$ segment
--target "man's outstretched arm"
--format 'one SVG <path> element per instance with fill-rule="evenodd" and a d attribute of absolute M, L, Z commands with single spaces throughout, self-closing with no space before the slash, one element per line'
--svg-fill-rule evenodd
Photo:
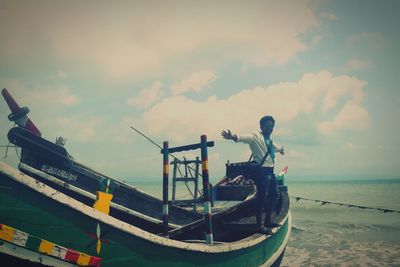
<path fill-rule="evenodd" d="M 281 153 L 279 154 L 284 155 L 285 153 L 285 151 L 284 146 L 280 146 L 274 143 L 273 143 L 275 151 Z"/>
<path fill-rule="evenodd" d="M 226 132 L 224 129 L 221 133 L 221 136 L 225 139 L 230 140 L 234 140 L 236 143 L 238 138 L 236 134 L 231 133 L 231 132 L 228 128 Z"/>

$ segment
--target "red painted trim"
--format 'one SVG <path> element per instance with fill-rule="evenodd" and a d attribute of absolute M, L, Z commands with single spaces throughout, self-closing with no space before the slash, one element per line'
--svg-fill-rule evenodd
<path fill-rule="evenodd" d="M 20 107 L 11 95 L 5 87 L 2 91 L 2 94 L 10 109 L 12 113 L 18 112 L 20 109 Z"/>
<path fill-rule="evenodd" d="M 66 254 L 65 259 L 66 260 L 70 262 L 77 263 L 77 261 L 80 255 L 80 253 L 74 250 L 70 249 L 69 248 Z"/>
<path fill-rule="evenodd" d="M 87 266 L 100 267 L 102 259 L 97 257 L 91 256 L 89 261 L 89 265 Z"/>
<path fill-rule="evenodd" d="M 26 129 L 38 136 L 41 136 L 41 132 L 40 131 L 30 119 L 28 117 L 28 119 L 25 126 Z"/>

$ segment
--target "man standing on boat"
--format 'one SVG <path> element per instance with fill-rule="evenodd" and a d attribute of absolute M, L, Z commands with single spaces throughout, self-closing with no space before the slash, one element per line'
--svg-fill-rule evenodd
<path fill-rule="evenodd" d="M 228 140 L 245 143 L 249 145 L 252 152 L 254 161 L 262 165 L 254 170 L 255 181 L 257 189 L 256 200 L 257 205 L 256 210 L 256 216 L 257 230 L 262 233 L 266 233 L 271 232 L 267 229 L 279 226 L 279 225 L 273 222 L 271 216 L 275 206 L 279 198 L 279 190 L 274 172 L 275 158 L 275 152 L 278 152 L 283 155 L 285 154 L 284 148 L 279 146 L 272 141 L 270 137 L 276 122 L 272 116 L 263 116 L 260 121 L 260 126 L 261 132 L 256 132 L 251 134 L 239 135 L 233 133 L 228 129 L 227 131 L 223 130 L 221 133 L 222 137 Z M 262 210 L 265 204 L 266 208 L 266 215 L 263 227 L 262 225 Z"/>

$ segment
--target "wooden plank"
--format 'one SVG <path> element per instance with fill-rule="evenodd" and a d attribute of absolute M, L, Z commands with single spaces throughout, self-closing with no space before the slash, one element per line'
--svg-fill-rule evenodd
<path fill-rule="evenodd" d="M 201 143 L 197 143 L 199 144 L 195 144 L 180 146 L 178 147 L 168 148 L 168 152 L 171 153 L 180 152 L 184 151 L 193 150 L 201 148 Z M 207 143 L 207 147 L 214 147 L 214 141 L 208 141 Z M 161 154 L 165 153 L 164 152 L 164 149 L 161 149 Z"/>
<path fill-rule="evenodd" d="M 198 161 L 194 160 L 186 160 L 174 159 L 176 160 L 178 164 L 194 164 Z M 174 164 L 173 160 L 170 164 L 172 164 L 170 165 Z"/>
<path fill-rule="evenodd" d="M 176 181 L 191 182 L 193 181 L 194 183 L 196 180 L 196 178 L 191 178 L 181 177 L 177 177 L 172 180 Z"/>

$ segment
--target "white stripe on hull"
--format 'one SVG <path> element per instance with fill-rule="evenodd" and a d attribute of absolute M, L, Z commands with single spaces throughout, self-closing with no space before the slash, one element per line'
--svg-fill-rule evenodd
<path fill-rule="evenodd" d="M 117 219 L 97 210 L 78 201 L 46 185 L 2 162 L 0 162 L 0 173 L 21 184 L 25 185 L 47 197 L 59 203 L 70 207 L 83 214 L 96 220 L 99 220 L 137 238 L 148 240 L 150 242 L 164 246 L 185 250 L 209 253 L 217 253 L 230 252 L 254 246 L 264 241 L 270 237 L 265 235 L 256 234 L 243 240 L 239 240 L 231 243 L 216 244 L 212 246 L 205 244 L 193 244 L 175 240 L 168 239 L 151 233 Z M 289 214 L 281 221 L 285 222 Z M 275 228 L 273 232 L 278 231 Z M 288 233 L 290 233 L 290 229 L 289 227 Z M 288 234 L 285 235 L 288 239 Z M 284 248 L 282 245 L 282 252 Z"/>
<path fill-rule="evenodd" d="M 20 247 L 3 240 L 1 240 L 0 245 L 0 252 L 20 259 L 25 260 L 32 262 L 38 263 L 49 266 L 68 267 L 72 267 L 76 266 L 65 261 L 37 252 L 31 250 L 26 248 Z"/>

